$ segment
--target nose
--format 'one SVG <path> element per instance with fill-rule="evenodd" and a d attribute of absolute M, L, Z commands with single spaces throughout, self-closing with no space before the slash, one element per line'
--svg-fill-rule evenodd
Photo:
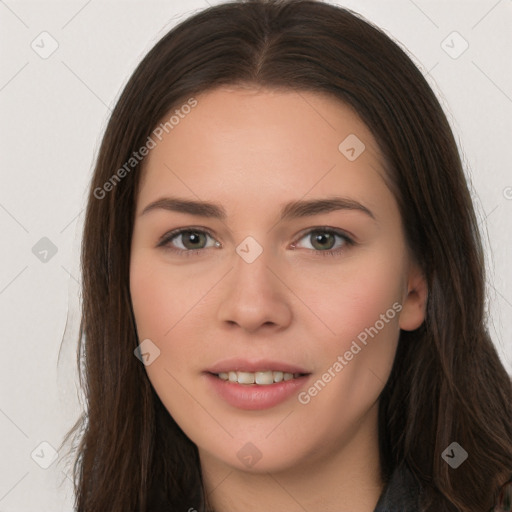
<path fill-rule="evenodd" d="M 287 327 L 292 319 L 292 311 L 290 301 L 291 292 L 283 282 L 287 282 L 277 269 L 278 265 L 270 261 L 270 251 L 264 250 L 257 259 L 249 263 L 235 253 L 234 260 L 234 267 L 228 274 L 223 283 L 223 289 L 218 310 L 218 320 L 222 323 L 240 327 L 248 332 L 253 332 L 263 329 L 281 330 Z"/>

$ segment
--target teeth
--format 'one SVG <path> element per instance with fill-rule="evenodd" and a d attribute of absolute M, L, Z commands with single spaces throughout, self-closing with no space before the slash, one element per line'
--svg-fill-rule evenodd
<path fill-rule="evenodd" d="M 240 372 L 231 371 L 229 372 L 222 372 L 217 374 L 219 378 L 226 381 L 235 382 L 246 385 L 254 384 L 263 385 L 269 385 L 283 381 L 288 381 L 294 378 L 298 378 L 302 375 L 298 373 L 293 374 L 288 372 L 276 371 Z"/>
<path fill-rule="evenodd" d="M 283 379 L 284 373 L 280 371 L 277 371 L 273 372 L 273 381 L 277 383 L 282 381 Z"/>
<path fill-rule="evenodd" d="M 266 372 L 256 372 L 255 375 L 255 383 L 261 385 L 268 385 L 274 383 L 273 372 L 269 371 L 264 371 Z"/>
<path fill-rule="evenodd" d="M 238 376 L 238 383 L 241 384 L 254 384 L 255 380 L 255 375 L 254 373 L 242 372 L 237 372 Z"/>

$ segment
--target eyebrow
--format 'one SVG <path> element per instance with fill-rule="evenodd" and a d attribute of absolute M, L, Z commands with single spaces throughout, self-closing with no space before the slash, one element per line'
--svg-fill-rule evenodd
<path fill-rule="evenodd" d="M 280 217 L 281 221 L 311 216 L 339 210 L 353 210 L 362 212 L 375 220 L 375 216 L 368 208 L 357 201 L 350 199 L 336 196 L 322 199 L 304 200 L 297 200 L 285 204 L 282 208 Z M 140 216 L 147 214 L 148 212 L 161 209 L 169 211 L 175 211 L 192 215 L 219 219 L 223 220 L 227 218 L 226 210 L 220 204 L 172 197 L 165 197 L 148 204 L 141 213 Z"/>

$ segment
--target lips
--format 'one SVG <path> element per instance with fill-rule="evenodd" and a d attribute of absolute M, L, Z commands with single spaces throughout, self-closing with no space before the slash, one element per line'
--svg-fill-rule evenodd
<path fill-rule="evenodd" d="M 269 409 L 292 398 L 309 381 L 311 373 L 301 366 L 287 362 L 266 359 L 252 360 L 237 358 L 231 358 L 217 363 L 207 369 L 203 374 L 208 387 L 213 391 L 215 396 L 236 409 L 257 410 Z M 262 379 L 258 384 L 257 379 Z"/>
<path fill-rule="evenodd" d="M 221 399 L 225 403 L 236 409 L 251 410 L 261 410 L 270 409 L 284 402 L 294 399 L 300 391 L 306 386 L 310 379 L 310 374 L 284 381 L 267 385 L 249 384 L 243 384 L 222 380 L 215 374 L 206 372 L 204 376 L 206 387 L 206 392 L 215 400 Z"/>

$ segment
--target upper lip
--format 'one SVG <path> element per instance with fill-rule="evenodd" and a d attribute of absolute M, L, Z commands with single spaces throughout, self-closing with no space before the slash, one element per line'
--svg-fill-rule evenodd
<path fill-rule="evenodd" d="M 232 371 L 256 372 L 259 371 L 281 371 L 287 373 L 294 373 L 309 374 L 309 372 L 300 366 L 284 362 L 266 359 L 259 359 L 249 360 L 241 358 L 230 358 L 218 362 L 206 370 L 206 372 L 217 374 L 222 372 L 225 373 Z"/>

